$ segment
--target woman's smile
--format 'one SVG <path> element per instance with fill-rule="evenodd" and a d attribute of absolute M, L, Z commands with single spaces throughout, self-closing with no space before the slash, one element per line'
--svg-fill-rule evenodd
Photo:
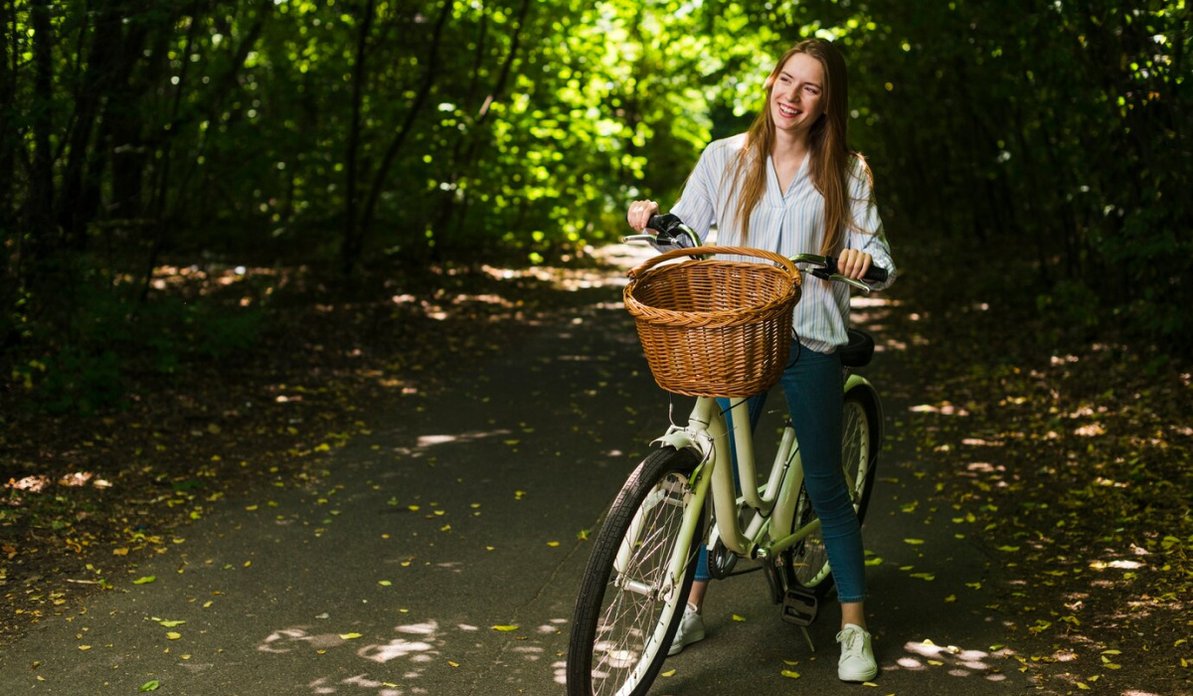
<path fill-rule="evenodd" d="M 819 61 L 803 53 L 791 56 L 780 69 L 774 79 L 771 94 L 771 115 L 775 125 L 784 128 L 804 128 L 813 125 L 823 112 L 822 95 L 824 80 L 824 71 Z"/>
<path fill-rule="evenodd" d="M 780 114 L 788 118 L 797 118 L 802 112 L 797 107 L 781 102 L 777 103 Z"/>

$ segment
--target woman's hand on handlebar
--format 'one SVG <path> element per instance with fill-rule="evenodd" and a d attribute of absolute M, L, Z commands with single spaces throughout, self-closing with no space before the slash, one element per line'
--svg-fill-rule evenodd
<path fill-rule="evenodd" d="M 841 275 L 854 280 L 861 280 L 871 266 L 873 257 L 869 254 L 856 249 L 843 249 L 837 259 L 837 272 Z"/>
<path fill-rule="evenodd" d="M 631 227 L 636 231 L 641 232 L 645 229 L 651 217 L 659 212 L 659 206 L 657 202 L 650 200 L 640 200 L 631 203 L 627 212 L 627 221 Z"/>

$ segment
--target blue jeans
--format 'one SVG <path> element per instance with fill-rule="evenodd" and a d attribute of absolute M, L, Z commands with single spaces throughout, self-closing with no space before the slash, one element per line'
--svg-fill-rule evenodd
<path fill-rule="evenodd" d="M 860 527 L 842 471 L 841 458 L 843 391 L 843 374 L 839 355 L 819 353 L 794 343 L 791 350 L 793 359 L 785 369 L 780 379 L 801 452 L 807 490 L 815 511 L 821 521 L 822 532 L 840 603 L 861 602 L 865 598 L 864 556 Z M 749 398 L 749 414 L 752 432 L 761 415 L 767 394 L 763 393 Z M 696 581 L 709 580 L 707 551 L 702 545 L 697 565 Z M 730 452 L 734 452 L 728 399 L 719 399 L 718 403 L 725 413 L 730 435 Z M 734 453 L 735 479 L 737 474 Z"/>

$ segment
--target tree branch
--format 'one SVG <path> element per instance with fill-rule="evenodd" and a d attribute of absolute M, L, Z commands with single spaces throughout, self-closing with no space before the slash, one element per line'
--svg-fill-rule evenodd
<path fill-rule="evenodd" d="M 362 214 L 359 233 L 362 239 L 367 233 L 372 223 L 377 202 L 382 188 L 396 157 L 413 127 L 418 114 L 428 97 L 434 82 L 442 40 L 443 30 L 454 6 L 454 0 L 445 0 L 435 25 L 422 82 L 406 116 L 389 145 L 374 176 L 371 188 Z M 358 259 L 344 258 L 346 266 L 355 264 Z"/>

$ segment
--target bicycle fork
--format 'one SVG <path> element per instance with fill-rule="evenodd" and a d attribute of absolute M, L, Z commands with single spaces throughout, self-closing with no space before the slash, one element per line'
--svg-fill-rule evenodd
<path fill-rule="evenodd" d="M 693 545 L 696 530 L 702 516 L 708 489 L 708 468 L 701 464 L 696 467 L 687 483 L 672 482 L 653 491 L 639 507 L 619 547 L 614 563 L 615 578 L 613 584 L 623 590 L 660 600 L 682 584 L 687 565 L 694 559 Z M 656 579 L 634 577 L 633 569 L 629 567 L 636 548 L 645 543 L 662 543 L 673 540 L 674 546 L 670 552 L 666 572 Z M 680 507 L 684 511 L 680 528 L 674 539 L 642 539 L 643 517 L 660 505 Z"/>

